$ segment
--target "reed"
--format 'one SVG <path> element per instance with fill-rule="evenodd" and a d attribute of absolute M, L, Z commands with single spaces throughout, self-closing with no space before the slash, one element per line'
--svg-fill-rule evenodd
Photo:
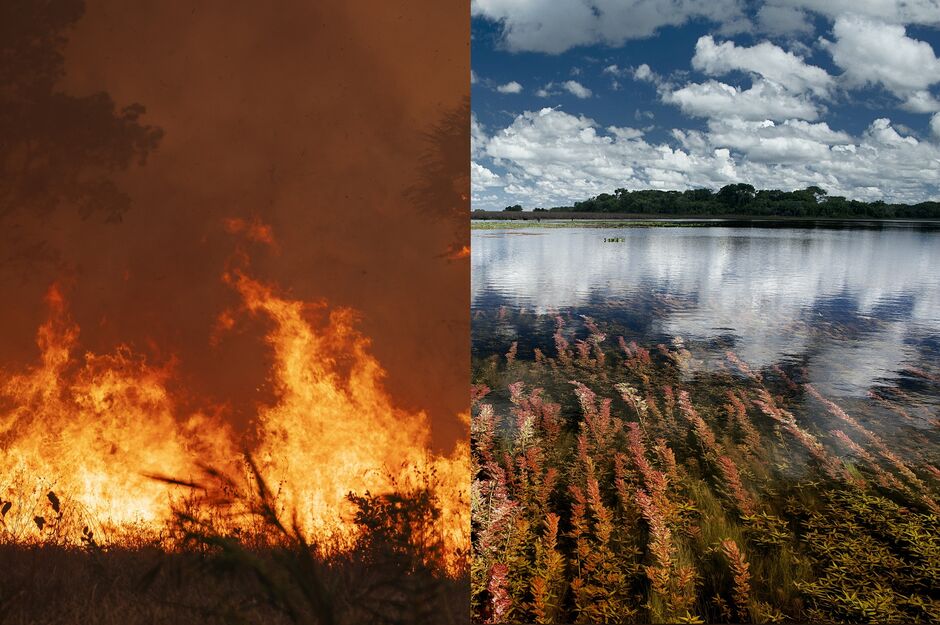
<path fill-rule="evenodd" d="M 679 341 L 655 354 L 620 336 L 613 348 L 591 337 L 611 334 L 592 319 L 579 326 L 560 319 L 555 325 L 556 358 L 518 359 L 502 371 L 504 384 L 479 399 L 473 409 L 472 450 L 475 473 L 473 527 L 473 617 L 484 622 L 497 612 L 513 622 L 824 622 L 938 621 L 940 610 L 931 580 L 940 579 L 940 527 L 931 505 L 940 487 L 940 472 L 913 445 L 932 445 L 930 437 L 883 435 L 868 412 L 864 423 L 819 393 L 778 368 L 756 371 L 731 352 L 725 359 L 740 375 L 719 371 L 691 376 L 680 366 L 690 349 Z M 574 354 L 569 344 L 557 341 L 563 326 L 566 340 L 590 347 Z M 869 408 L 893 414 L 873 398 Z M 826 428 L 828 418 L 840 427 Z"/>

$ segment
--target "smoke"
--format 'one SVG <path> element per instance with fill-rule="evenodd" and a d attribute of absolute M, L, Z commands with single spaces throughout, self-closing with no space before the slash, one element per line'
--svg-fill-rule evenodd
<path fill-rule="evenodd" d="M 43 293 L 58 280 L 71 306 L 81 348 L 102 353 L 127 342 L 157 363 L 176 359 L 178 394 L 194 403 L 220 405 L 238 427 L 273 393 L 263 320 L 242 319 L 220 326 L 220 313 L 238 307 L 238 294 L 220 279 L 236 253 L 246 258 L 254 274 L 279 285 L 295 299 L 321 300 L 360 311 L 359 329 L 372 340 L 372 351 L 388 373 L 386 385 L 399 407 L 430 413 L 437 447 L 448 447 L 464 430 L 456 415 L 465 410 L 469 360 L 469 262 L 445 257 L 466 218 L 447 196 L 440 215 L 428 214 L 432 201 L 416 202 L 412 194 L 431 166 L 465 181 L 469 164 L 450 157 L 445 165 L 428 163 L 428 155 L 440 150 L 427 135 L 460 110 L 469 91 L 469 18 L 464 7 L 442 3 L 344 3 L 216 1 L 197 4 L 88 1 L 84 15 L 69 32 L 61 90 L 78 97 L 106 91 L 119 108 L 140 102 L 147 110 L 140 120 L 163 130 L 162 140 L 143 165 L 114 171 L 110 177 L 131 202 L 118 224 L 65 204 L 50 212 L 21 211 L 4 219 L 9 242 L 15 234 L 22 252 L 0 264 L 0 369 L 36 359 L 35 331 L 43 316 Z M 271 240 L 252 235 L 252 227 L 235 228 L 237 223 L 266 228 Z"/>

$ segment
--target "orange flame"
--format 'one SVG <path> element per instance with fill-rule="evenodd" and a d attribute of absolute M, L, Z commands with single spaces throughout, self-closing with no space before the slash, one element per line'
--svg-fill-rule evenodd
<path fill-rule="evenodd" d="M 0 534 L 22 541 L 37 539 L 36 516 L 53 517 L 47 493 L 52 490 L 67 503 L 75 527 L 94 524 L 112 541 L 142 530 L 158 534 L 171 518 L 171 503 L 182 494 L 179 487 L 147 478 L 150 473 L 189 479 L 205 464 L 224 470 L 238 470 L 235 434 L 218 418 L 207 413 L 182 416 L 168 388 L 173 364 L 155 367 L 123 345 L 110 354 L 75 354 L 79 330 L 69 319 L 61 292 L 54 285 L 47 295 L 50 317 L 38 330 L 41 363 L 21 374 L 0 373 L 0 499 L 15 503 L 1 520 Z M 276 401 L 260 408 L 255 418 L 257 441 L 252 452 L 266 481 L 277 490 L 278 503 L 313 538 L 349 541 L 357 535 L 346 494 L 383 493 L 414 480 L 421 472 L 435 472 L 446 550 L 453 555 L 467 546 L 469 527 L 468 499 L 469 451 L 464 443 L 448 458 L 429 452 L 429 422 L 424 412 L 409 413 L 396 407 L 382 384 L 384 370 L 369 350 L 369 340 L 356 331 L 354 312 L 280 297 L 275 290 L 240 271 L 231 271 L 224 278 L 240 294 L 246 311 L 271 322 L 266 341 L 272 351 Z M 235 323 L 231 314 L 225 313 L 222 331 Z M 326 319 L 314 324 L 315 312 Z"/>
<path fill-rule="evenodd" d="M 448 260 L 461 260 L 470 258 L 471 251 L 469 245 L 463 245 L 459 247 L 453 246 L 444 254 Z"/>
<path fill-rule="evenodd" d="M 256 217 L 250 220 L 238 218 L 228 218 L 223 220 L 223 228 L 230 234 L 242 235 L 246 239 L 253 242 L 263 244 L 275 249 L 278 248 L 271 226 L 266 224 Z"/>

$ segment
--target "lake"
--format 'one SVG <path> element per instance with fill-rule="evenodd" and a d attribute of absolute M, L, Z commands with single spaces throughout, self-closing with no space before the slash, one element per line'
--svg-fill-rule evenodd
<path fill-rule="evenodd" d="M 871 390 L 901 389 L 917 404 L 938 406 L 937 385 L 926 385 L 923 374 L 940 375 L 940 229 L 900 223 L 878 228 L 829 227 L 803 228 L 763 226 L 757 227 L 521 228 L 472 231 L 472 269 L 473 351 L 476 358 L 505 351 L 518 340 L 518 359 L 531 358 L 535 346 L 551 352 L 556 314 L 577 319 L 583 314 L 644 346 L 681 341 L 697 356 L 690 374 L 723 362 L 729 349 L 752 368 L 798 368 L 805 381 L 839 397 L 868 397 Z"/>
<path fill-rule="evenodd" d="M 908 223 L 670 223 L 618 228 L 600 224 L 485 225 L 472 231 L 472 499 L 475 613 L 482 618 L 497 601 L 519 607 L 513 617 L 526 622 L 550 614 L 560 622 L 602 622 L 612 614 L 631 622 L 940 622 L 936 592 L 940 563 L 940 228 Z"/>

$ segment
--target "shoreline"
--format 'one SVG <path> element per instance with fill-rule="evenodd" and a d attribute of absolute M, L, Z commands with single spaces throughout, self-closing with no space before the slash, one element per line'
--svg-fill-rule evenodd
<path fill-rule="evenodd" d="M 714 215 L 682 215 L 564 212 L 547 213 L 488 211 L 471 212 L 471 230 L 479 230 L 513 228 L 551 228 L 574 227 L 616 228 L 659 227 L 756 227 L 821 227 L 882 228 L 894 225 L 905 226 L 918 226 L 928 229 L 940 229 L 940 219 L 931 218 L 809 217 L 785 216 Z"/>
<path fill-rule="evenodd" d="M 890 222 L 940 223 L 940 218 L 900 217 L 887 218 L 865 217 L 846 217 L 763 215 L 728 214 L 714 215 L 689 214 L 615 213 L 581 212 L 571 211 L 541 212 L 524 211 L 520 212 L 494 211 L 471 211 L 470 216 L 471 221 L 529 221 L 548 220 L 552 221 L 565 220 L 624 221 L 659 221 L 690 220 L 703 221 L 722 220 L 745 221 L 818 221 L 851 222 L 855 221 Z"/>

